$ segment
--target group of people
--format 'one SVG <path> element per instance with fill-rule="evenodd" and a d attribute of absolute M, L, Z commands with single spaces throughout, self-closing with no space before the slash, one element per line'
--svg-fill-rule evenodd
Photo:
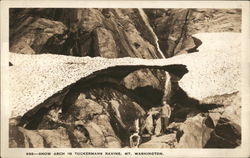
<path fill-rule="evenodd" d="M 136 148 L 141 144 L 142 138 L 144 134 L 149 134 L 151 137 L 152 135 L 159 136 L 165 134 L 167 126 L 169 125 L 169 121 L 171 114 L 171 108 L 169 104 L 168 105 L 166 101 L 164 101 L 162 106 L 160 107 L 155 107 L 150 109 L 147 114 L 144 118 L 136 119 L 134 123 L 135 125 L 135 131 L 131 134 L 129 139 L 130 141 L 130 147 L 135 148 Z"/>

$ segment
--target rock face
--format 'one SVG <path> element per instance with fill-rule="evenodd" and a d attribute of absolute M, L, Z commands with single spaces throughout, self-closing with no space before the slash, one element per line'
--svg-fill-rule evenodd
<path fill-rule="evenodd" d="M 78 56 L 99 56 L 109 58 L 126 57 L 126 56 L 142 58 L 158 58 L 171 57 L 177 54 L 181 54 L 185 52 L 194 52 L 201 43 L 199 39 L 191 37 L 194 34 L 205 32 L 241 32 L 241 9 L 50 9 L 42 8 L 40 9 L 10 9 L 10 45 L 11 51 L 19 53 L 32 53 L 49 53 L 64 54 Z M 44 31 L 45 26 L 51 28 Z M 33 39 L 40 37 L 40 41 Z"/>
<path fill-rule="evenodd" d="M 200 115 L 196 115 L 196 116 L 189 118 L 180 126 L 180 131 L 184 132 L 183 133 L 178 143 L 179 144 L 175 146 L 178 148 L 200 148 L 204 147 L 204 142 L 207 142 L 208 137 L 209 139 L 210 133 L 214 130 L 206 126 L 205 121 L 206 123 L 206 118 Z"/>
<path fill-rule="evenodd" d="M 150 22 L 159 40 L 159 45 L 161 50 L 166 57 L 171 57 L 177 54 L 181 54 L 186 52 L 192 52 L 196 50 L 197 46 L 201 45 L 201 40 L 191 37 L 191 35 L 204 32 L 241 32 L 241 19 L 241 10 L 237 9 L 232 10 L 230 9 L 144 9 L 145 13 L 149 16 Z"/>
<path fill-rule="evenodd" d="M 176 143 L 176 135 L 174 134 L 167 134 L 169 135 L 158 136 L 160 137 L 155 137 L 151 138 L 151 140 L 147 142 L 140 145 L 140 148 L 173 148 L 175 143 Z"/>
<path fill-rule="evenodd" d="M 17 23 L 22 23 L 16 28 L 14 28 L 10 30 L 10 51 L 25 54 L 38 54 L 36 53 L 42 51 L 43 46 L 45 45 L 50 38 L 54 37 L 54 35 L 62 35 L 67 28 L 63 23 L 43 18 L 37 18 L 29 17 L 25 19 L 24 19 L 20 22 Z M 61 41 L 54 41 L 58 43 Z"/>
<path fill-rule="evenodd" d="M 59 21 L 58 24 L 62 24 L 62 28 L 65 24 L 67 28 L 66 32 L 61 31 L 57 25 L 53 25 L 57 30 L 50 29 L 53 37 L 49 36 L 45 41 L 38 46 L 44 49 L 37 49 L 38 45 L 33 45 L 34 52 L 37 54 L 42 53 L 49 53 L 64 54 L 78 56 L 99 56 L 109 58 L 126 57 L 126 56 L 151 59 L 152 58 L 163 58 L 161 52 L 157 48 L 156 37 L 147 20 L 147 17 L 142 10 L 134 9 L 22 9 L 12 9 L 10 12 L 11 27 L 10 34 L 10 38 L 17 41 L 11 44 L 11 47 L 19 47 L 16 45 L 21 45 L 22 40 L 16 37 L 20 36 L 27 40 L 28 36 L 23 33 L 28 32 L 30 37 L 38 34 L 32 30 L 42 30 L 43 25 L 49 25 L 53 24 L 51 20 Z M 30 26 L 24 28 L 16 25 L 20 23 Z M 21 53 L 21 50 L 15 49 L 10 50 L 14 52 Z M 45 21 L 44 17 L 46 17 L 50 20 Z M 21 35 L 16 35 L 17 30 Z M 37 38 L 44 35 L 40 34 Z M 59 48 L 60 45 L 60 50 L 54 48 Z"/>
<path fill-rule="evenodd" d="M 240 94 L 241 93 L 237 92 L 235 93 L 219 96 L 210 97 L 203 100 L 203 102 L 210 103 L 208 102 L 213 103 L 222 104 L 226 107 L 220 116 L 218 120 L 219 113 L 215 111 L 215 114 L 217 114 L 217 117 L 210 116 L 213 121 L 215 130 L 211 134 L 211 136 L 205 147 L 211 148 L 213 147 L 222 148 L 224 147 L 233 148 L 240 145 L 241 139 L 241 109 L 241 103 Z M 227 131 L 226 133 L 222 131 Z"/>
<path fill-rule="evenodd" d="M 9 53 L 10 87 L 10 104 L 12 108 L 10 121 L 9 142 L 9 147 L 18 147 L 91 148 L 122 148 L 130 145 L 130 135 L 135 134 L 140 134 L 139 148 L 234 148 L 241 145 L 241 129 L 240 78 L 240 58 L 239 54 L 241 43 L 240 27 L 241 11 L 236 9 L 108 9 L 65 9 L 31 8 L 29 9 L 10 9 L 10 50 L 14 53 Z M 170 104 L 171 114 L 168 125 L 162 126 L 161 107 L 164 103 Z"/>

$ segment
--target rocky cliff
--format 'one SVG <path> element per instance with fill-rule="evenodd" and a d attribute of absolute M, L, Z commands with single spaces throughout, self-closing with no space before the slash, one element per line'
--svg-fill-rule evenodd
<path fill-rule="evenodd" d="M 233 9 L 73 9 L 61 9 L 31 8 L 29 9 L 10 9 L 10 51 L 15 53 L 10 53 L 10 102 L 12 109 L 10 121 L 10 147 L 125 147 L 130 146 L 130 136 L 137 131 L 135 121 L 140 120 L 140 130 L 145 126 L 146 131 L 140 131 L 141 140 L 138 147 L 177 148 L 233 148 L 241 145 L 241 134 L 240 113 L 241 109 L 239 88 L 240 80 L 240 32 L 241 10 Z M 171 106 L 171 116 L 168 125 L 160 137 L 155 134 L 159 127 L 155 118 L 161 113 L 157 110 L 166 102 Z"/>
<path fill-rule="evenodd" d="M 240 32 L 241 30 L 241 14 L 241 10 L 237 9 L 231 10 L 233 9 L 144 9 L 150 20 L 149 20 L 158 38 L 160 48 L 163 53 L 166 57 L 171 57 L 175 55 L 184 53 L 189 52 L 197 52 L 196 48 L 201 45 L 201 40 L 191 36 L 194 34 L 208 32 Z"/>

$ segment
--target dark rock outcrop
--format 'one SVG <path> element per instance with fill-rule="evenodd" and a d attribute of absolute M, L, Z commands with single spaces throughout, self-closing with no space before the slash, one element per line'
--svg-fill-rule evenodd
<path fill-rule="evenodd" d="M 10 9 L 10 15 L 11 27 L 10 34 L 11 43 L 10 45 L 11 51 L 18 53 L 25 52 L 18 49 L 13 49 L 23 44 L 22 43 L 21 37 L 27 39 L 29 36 L 24 33 L 28 33 L 31 37 L 38 34 L 33 30 L 42 30 L 44 25 L 48 25 L 55 24 L 52 26 L 58 29 L 56 31 L 51 28 L 51 35 L 38 44 L 29 42 L 29 47 L 31 44 L 35 54 L 44 53 L 50 53 L 63 54 L 77 56 L 99 56 L 109 58 L 126 57 L 126 56 L 151 59 L 152 58 L 163 58 L 162 54 L 157 48 L 156 37 L 147 20 L 147 17 L 143 11 L 138 9 Z M 56 24 L 60 23 L 68 28 L 66 32 L 62 32 Z M 47 17 L 47 21 L 45 21 L 45 17 Z M 43 34 L 39 34 L 38 38 Z M 21 26 L 17 25 L 21 23 Z M 24 25 L 25 27 L 20 27 Z"/>
<path fill-rule="evenodd" d="M 150 20 L 151 25 L 159 39 L 159 45 L 161 50 L 166 57 L 171 57 L 175 55 L 180 54 L 197 51 L 196 48 L 202 43 L 199 39 L 191 37 L 194 34 L 205 32 L 241 32 L 241 9 L 179 9 L 144 9 Z"/>
<path fill-rule="evenodd" d="M 16 23 L 21 23 L 14 28 L 10 28 L 10 51 L 25 54 L 36 54 L 42 50 L 44 45 L 46 44 L 49 39 L 55 36 L 59 36 L 59 35 L 63 36 L 63 34 L 67 28 L 66 27 L 63 23 L 57 21 L 53 21 L 48 19 L 43 18 L 27 17 L 28 18 L 23 18 L 19 21 Z M 53 41 L 59 44 L 62 41 Z"/>
<path fill-rule="evenodd" d="M 188 9 L 163 9 L 159 10 L 157 9 L 153 10 L 149 9 L 145 9 L 145 11 L 148 15 L 152 25 L 158 37 L 159 41 L 160 48 L 165 56 L 168 57 L 174 56 L 177 52 L 178 51 L 179 51 L 184 39 L 186 38 L 187 31 L 188 19 L 190 12 Z"/>
<path fill-rule="evenodd" d="M 211 117 L 214 123 L 215 121 L 214 126 L 215 130 L 211 133 L 211 137 L 207 143 L 205 147 L 210 148 L 215 148 L 213 147 L 220 148 L 226 147 L 229 148 L 233 148 L 239 146 L 241 143 L 241 113 L 241 101 L 239 92 L 234 93 L 222 95 L 223 96 L 216 96 L 207 98 L 202 101 L 205 102 L 211 102 L 219 104 L 224 104 L 225 108 L 222 112 L 220 109 L 220 113 L 215 111 L 216 114 L 217 112 L 217 117 L 215 118 Z M 219 114 L 220 118 L 217 118 Z"/>
<path fill-rule="evenodd" d="M 42 130 L 28 130 L 21 127 L 11 126 L 10 127 L 10 142 L 9 146 L 13 148 L 21 147 L 24 148 L 60 148 L 64 147 L 67 148 L 71 148 L 70 139 L 65 128 L 61 127 L 57 128 L 58 129 Z"/>
<path fill-rule="evenodd" d="M 43 53 L 49 53 L 64 54 L 78 56 L 100 56 L 109 58 L 113 58 L 129 56 L 143 58 L 157 58 L 170 57 L 179 54 L 196 51 L 196 48 L 202 43 L 198 39 L 191 37 L 193 34 L 205 32 L 241 32 L 241 9 L 142 9 L 65 9 L 33 8 L 31 9 L 10 9 L 10 45 L 11 51 L 19 53 L 25 52 L 34 54 Z M 39 41 L 34 39 L 34 35 L 42 39 Z M 53 28 L 44 30 L 44 26 Z M 66 25 L 67 31 L 62 30 Z"/>

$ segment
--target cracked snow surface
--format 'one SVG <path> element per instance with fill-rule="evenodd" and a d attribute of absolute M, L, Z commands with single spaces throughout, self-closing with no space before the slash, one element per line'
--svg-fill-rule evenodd
<path fill-rule="evenodd" d="M 193 35 L 198 38 L 203 42 L 202 46 L 198 48 L 199 52 L 181 55 L 166 59 L 142 59 L 126 57 L 126 58 L 109 59 L 98 57 L 93 58 L 87 57 L 74 57 L 68 56 L 47 54 L 33 55 L 26 55 L 13 53 L 9 53 L 9 61 L 14 65 L 9 68 L 10 72 L 10 103 L 12 110 L 11 117 L 20 116 L 43 102 L 54 94 L 59 92 L 68 86 L 92 74 L 97 71 L 105 69 L 109 67 L 120 66 L 137 65 L 160 66 L 176 64 L 181 64 L 186 65 L 189 71 L 179 82 L 180 86 L 189 96 L 200 100 L 209 96 L 224 94 L 239 91 L 240 81 L 240 46 L 241 38 L 240 33 L 202 33 L 202 34 Z"/>

